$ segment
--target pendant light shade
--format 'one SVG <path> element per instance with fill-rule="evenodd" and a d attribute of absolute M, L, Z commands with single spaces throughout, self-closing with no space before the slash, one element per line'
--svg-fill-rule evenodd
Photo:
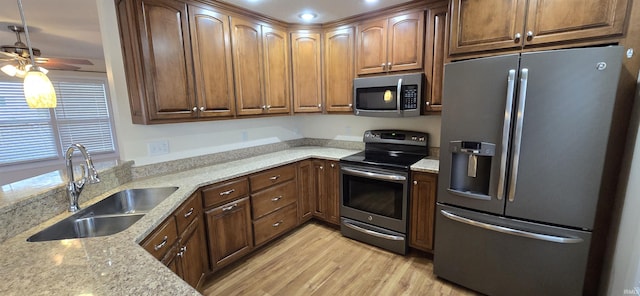
<path fill-rule="evenodd" d="M 30 108 L 55 108 L 57 105 L 57 100 L 54 88 L 51 82 L 44 72 L 42 72 L 36 64 L 34 57 L 34 54 L 30 39 L 29 32 L 21 0 L 17 0 L 19 10 L 25 33 L 31 64 L 31 68 L 26 68 L 27 72 L 25 76 L 23 85 L 25 96 L 27 103 Z"/>
<path fill-rule="evenodd" d="M 52 84 L 48 77 L 36 67 L 32 67 L 27 73 L 24 79 L 24 92 L 27 103 L 30 108 L 55 108 L 57 104 L 56 94 Z"/>

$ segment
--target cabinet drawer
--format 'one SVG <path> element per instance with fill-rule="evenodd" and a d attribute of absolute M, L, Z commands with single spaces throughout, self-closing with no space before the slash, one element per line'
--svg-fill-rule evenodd
<path fill-rule="evenodd" d="M 174 216 L 171 216 L 156 229 L 153 233 L 148 236 L 142 244 L 143 248 L 153 255 L 153 256 L 161 261 L 169 249 L 173 246 L 177 239 L 177 235 L 178 235 Z"/>
<path fill-rule="evenodd" d="M 253 222 L 254 226 L 254 240 L 256 245 L 259 245 L 293 228 L 297 225 L 297 203 L 294 203 Z"/>
<path fill-rule="evenodd" d="M 204 207 L 207 208 L 213 206 L 242 197 L 247 195 L 249 191 L 248 183 L 246 178 L 240 178 L 221 183 L 215 184 L 202 190 Z"/>
<path fill-rule="evenodd" d="M 253 175 L 249 177 L 251 186 L 252 193 L 264 188 L 290 180 L 295 178 L 295 165 L 288 165 L 272 169 L 259 173 Z"/>
<path fill-rule="evenodd" d="M 178 209 L 174 213 L 177 225 L 177 231 L 180 235 L 184 232 L 193 220 L 202 215 L 202 203 L 201 203 L 198 195 L 194 194 Z"/>
<path fill-rule="evenodd" d="M 253 218 L 257 219 L 265 215 L 292 203 L 296 201 L 297 198 L 296 193 L 296 185 L 294 180 L 290 180 L 285 183 L 278 185 L 251 195 L 252 210 Z"/>

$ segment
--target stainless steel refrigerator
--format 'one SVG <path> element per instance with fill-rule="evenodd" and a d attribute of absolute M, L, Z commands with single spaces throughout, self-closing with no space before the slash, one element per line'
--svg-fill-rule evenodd
<path fill-rule="evenodd" d="M 622 48 L 617 46 L 600 47 L 525 53 L 455 62 L 445 65 L 439 178 L 436 214 L 434 273 L 440 277 L 489 295 L 582 295 L 582 291 L 605 161 L 605 157 L 622 58 Z"/>

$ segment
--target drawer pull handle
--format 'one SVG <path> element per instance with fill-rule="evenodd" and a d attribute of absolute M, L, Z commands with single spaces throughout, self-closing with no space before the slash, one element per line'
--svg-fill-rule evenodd
<path fill-rule="evenodd" d="M 193 207 L 189 209 L 189 211 L 184 214 L 184 218 L 187 218 L 193 214 L 194 209 Z"/>
<path fill-rule="evenodd" d="M 231 189 L 220 193 L 219 195 L 222 196 L 228 195 L 236 191 L 234 190 L 236 189 Z"/>
<path fill-rule="evenodd" d="M 271 181 L 275 181 L 280 178 L 280 175 L 276 175 L 274 176 L 273 176 L 269 178 Z"/>
<path fill-rule="evenodd" d="M 237 203 L 230 206 L 224 207 L 222 209 L 223 212 L 229 211 L 237 207 L 238 205 Z"/>
<path fill-rule="evenodd" d="M 271 225 L 275 228 L 276 227 L 278 227 L 284 222 L 281 220 Z"/>
<path fill-rule="evenodd" d="M 280 200 L 281 198 L 282 200 L 282 196 L 278 196 L 271 199 L 272 202 L 276 202 Z"/>
<path fill-rule="evenodd" d="M 167 236 L 164 236 L 162 242 L 159 244 L 154 246 L 154 250 L 157 251 L 164 247 L 166 245 L 168 238 Z"/>

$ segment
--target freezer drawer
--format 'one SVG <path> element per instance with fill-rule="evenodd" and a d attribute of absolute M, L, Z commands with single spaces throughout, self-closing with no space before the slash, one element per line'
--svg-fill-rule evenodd
<path fill-rule="evenodd" d="M 586 269 L 591 233 L 521 221 L 461 209 L 454 207 L 438 204 L 437 208 L 434 262 L 434 273 L 440 277 L 488 295 L 582 295 L 582 288 Z"/>

